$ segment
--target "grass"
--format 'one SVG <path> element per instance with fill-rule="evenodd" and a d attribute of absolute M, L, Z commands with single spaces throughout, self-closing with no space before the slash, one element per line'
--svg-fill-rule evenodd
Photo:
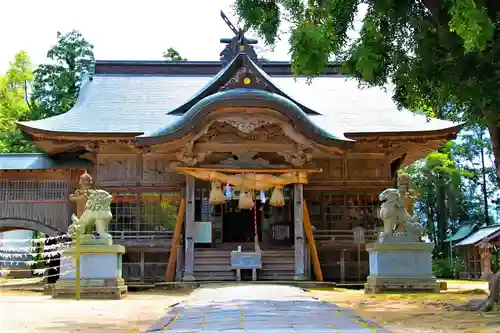
<path fill-rule="evenodd" d="M 486 292 L 481 289 L 475 289 L 459 291 L 451 291 L 444 293 L 387 294 L 365 295 L 363 291 L 349 290 L 332 290 L 328 291 L 315 289 L 308 291 L 311 295 L 320 299 L 354 311 L 363 318 L 379 323 L 390 331 L 419 333 L 430 332 L 449 332 L 458 333 L 489 332 L 496 333 L 500 331 L 496 329 L 500 326 L 500 312 L 486 314 L 473 312 L 451 311 L 449 304 L 459 305 L 475 299 L 486 299 Z"/>
<path fill-rule="evenodd" d="M 437 281 L 442 282 L 446 282 L 449 284 L 455 284 L 453 285 L 460 284 L 476 284 L 480 285 L 483 284 L 487 284 L 487 282 L 486 281 L 468 280 L 462 280 L 444 279 L 440 279 Z"/>

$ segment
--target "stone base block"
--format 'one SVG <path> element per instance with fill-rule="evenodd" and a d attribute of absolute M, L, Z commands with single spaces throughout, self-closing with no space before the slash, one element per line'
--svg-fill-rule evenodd
<path fill-rule="evenodd" d="M 52 297 L 75 297 L 76 283 L 76 256 L 80 256 L 80 265 L 79 269 L 80 275 L 80 294 L 81 298 L 91 298 L 120 299 L 127 295 L 127 288 L 122 277 L 122 255 L 125 251 L 124 247 L 120 245 L 107 245 L 95 240 L 95 244 L 82 244 L 79 248 L 73 247 L 64 252 L 61 258 L 61 263 L 60 278 L 53 287 L 52 292 Z"/>
<path fill-rule="evenodd" d="M 117 299 L 120 299 L 126 297 L 128 291 L 123 279 L 114 280 L 97 279 L 93 280 L 89 279 L 82 279 L 80 287 L 80 294 L 81 298 Z M 57 281 L 55 285 L 52 288 L 52 298 L 75 298 L 76 292 L 76 284 L 75 280 L 68 280 L 64 281 Z"/>
<path fill-rule="evenodd" d="M 417 242 L 379 242 L 367 244 L 366 248 L 369 254 L 369 260 L 370 274 L 365 285 L 365 293 L 394 292 L 440 292 L 440 286 L 432 272 L 432 261 L 431 256 L 433 248 L 433 244 Z"/>
<path fill-rule="evenodd" d="M 403 277 L 375 277 L 369 276 L 365 285 L 365 293 L 370 294 L 389 292 L 405 292 L 407 293 L 418 292 L 439 293 L 441 288 L 440 285 L 435 278 Z"/>

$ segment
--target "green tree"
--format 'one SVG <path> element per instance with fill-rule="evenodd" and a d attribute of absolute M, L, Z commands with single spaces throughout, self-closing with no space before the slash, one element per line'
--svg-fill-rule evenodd
<path fill-rule="evenodd" d="M 169 47 L 163 54 L 163 58 L 168 61 L 186 61 L 187 59 L 181 56 L 179 52 L 175 49 L 171 47 Z"/>
<path fill-rule="evenodd" d="M 374 86 L 381 86 L 390 81 L 395 84 L 394 99 L 399 106 L 415 111 L 425 111 L 428 115 L 486 125 L 492 141 L 497 177 L 500 183 L 500 64 L 499 22 L 500 16 L 500 3 L 496 1 L 462 0 L 410 0 L 406 1 L 386 0 L 293 0 L 235 0 L 236 14 L 245 22 L 246 26 L 253 29 L 270 45 L 275 45 L 284 21 L 290 24 L 290 50 L 293 70 L 296 75 L 304 75 L 311 78 L 323 72 L 327 63 L 333 56 L 344 63 L 344 69 L 364 83 Z M 348 33 L 354 24 L 361 4 L 366 10 L 359 37 L 354 40 L 349 40 Z"/>
<path fill-rule="evenodd" d="M 94 58 L 93 49 L 93 45 L 84 39 L 80 32 L 74 30 L 66 34 L 57 33 L 57 43 L 47 53 L 47 57 L 51 60 L 51 64 L 44 64 L 39 66 L 34 73 L 34 78 L 32 90 L 32 103 L 31 108 L 38 118 L 42 118 L 61 114 L 69 110 L 74 104 L 79 93 L 81 85 L 89 76 L 93 75 L 93 64 Z"/>
<path fill-rule="evenodd" d="M 30 142 L 24 136 L 19 130 L 16 125 L 16 121 L 23 120 L 27 120 L 31 118 L 30 110 L 27 101 L 28 96 L 27 92 L 27 88 L 33 76 L 32 65 L 28 54 L 24 51 L 20 51 L 15 56 L 15 58 L 4 76 L 0 76 L 0 153 L 27 152 L 37 151 Z"/>
<path fill-rule="evenodd" d="M 457 164 L 469 175 L 463 179 L 463 193 L 466 198 L 464 203 L 468 219 L 489 225 L 495 223 L 495 215 L 491 208 L 498 190 L 495 184 L 495 168 L 490 162 L 492 159 L 491 142 L 484 127 L 480 126 L 472 126 L 462 133 L 457 141 Z"/>
<path fill-rule="evenodd" d="M 416 207 L 416 213 L 420 221 L 423 221 L 426 227 L 429 238 L 435 243 L 435 253 L 436 257 L 441 257 L 446 256 L 447 248 L 444 242 L 447 237 L 450 226 L 454 223 L 458 223 L 463 215 L 462 210 L 463 197 L 462 190 L 462 178 L 467 175 L 465 171 L 457 168 L 456 157 L 456 144 L 453 142 L 449 142 L 437 152 L 431 153 L 424 159 L 406 168 L 405 171 L 412 175 L 415 185 L 418 190 L 420 197 Z"/>

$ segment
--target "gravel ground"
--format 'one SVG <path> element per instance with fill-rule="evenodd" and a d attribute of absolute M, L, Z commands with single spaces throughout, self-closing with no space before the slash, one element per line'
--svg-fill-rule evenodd
<path fill-rule="evenodd" d="M 130 294 L 127 298 L 120 300 L 83 300 L 79 301 L 60 299 L 53 299 L 49 296 L 44 296 L 34 293 L 0 292 L 0 333 L 72 333 L 76 332 L 95 333 L 122 333 L 143 332 L 166 313 L 170 305 L 184 300 L 186 295 L 175 293 L 171 295 L 164 293 L 146 293 Z"/>

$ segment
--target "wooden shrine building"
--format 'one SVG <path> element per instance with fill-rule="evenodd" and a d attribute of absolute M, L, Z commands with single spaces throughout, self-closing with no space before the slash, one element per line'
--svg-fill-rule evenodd
<path fill-rule="evenodd" d="M 237 37 L 223 41 L 229 43 L 221 54 L 221 61 L 95 61 L 95 74 L 82 88 L 75 106 L 66 113 L 42 120 L 22 122 L 19 126 L 45 154 L 0 155 L 0 228 L 29 228 L 49 234 L 65 231 L 75 208 L 68 200 L 68 194 L 76 188 L 79 177 L 86 168 L 97 186 L 113 194 L 111 231 L 115 241 L 127 246 L 123 272 L 127 281 L 164 280 L 180 198 L 186 198 L 185 221 L 178 256 L 176 280 L 235 280 L 235 274 L 229 266 L 230 252 L 240 246 L 245 250 L 254 248 L 255 228 L 263 258 L 257 279 L 278 280 L 311 278 L 309 252 L 304 233 L 302 204 L 305 198 L 312 223 L 324 278 L 331 281 L 364 280 L 368 273 L 368 260 L 363 243 L 371 240 L 380 224 L 377 216 L 379 192 L 393 185 L 398 168 L 413 162 L 456 136 L 460 128 L 457 124 L 398 110 L 389 94 L 378 88 L 360 89 L 354 79 L 341 75 L 337 64 L 329 64 L 326 74 L 315 78 L 310 85 L 304 77 L 294 78 L 288 62 L 259 61 L 252 47 L 253 41 L 245 38 L 240 31 Z M 220 182 L 225 202 L 213 205 L 209 202 L 212 181 Z M 256 208 L 241 209 L 242 195 L 250 195 Z M 281 202 L 272 206 L 274 191 L 282 192 Z"/>

